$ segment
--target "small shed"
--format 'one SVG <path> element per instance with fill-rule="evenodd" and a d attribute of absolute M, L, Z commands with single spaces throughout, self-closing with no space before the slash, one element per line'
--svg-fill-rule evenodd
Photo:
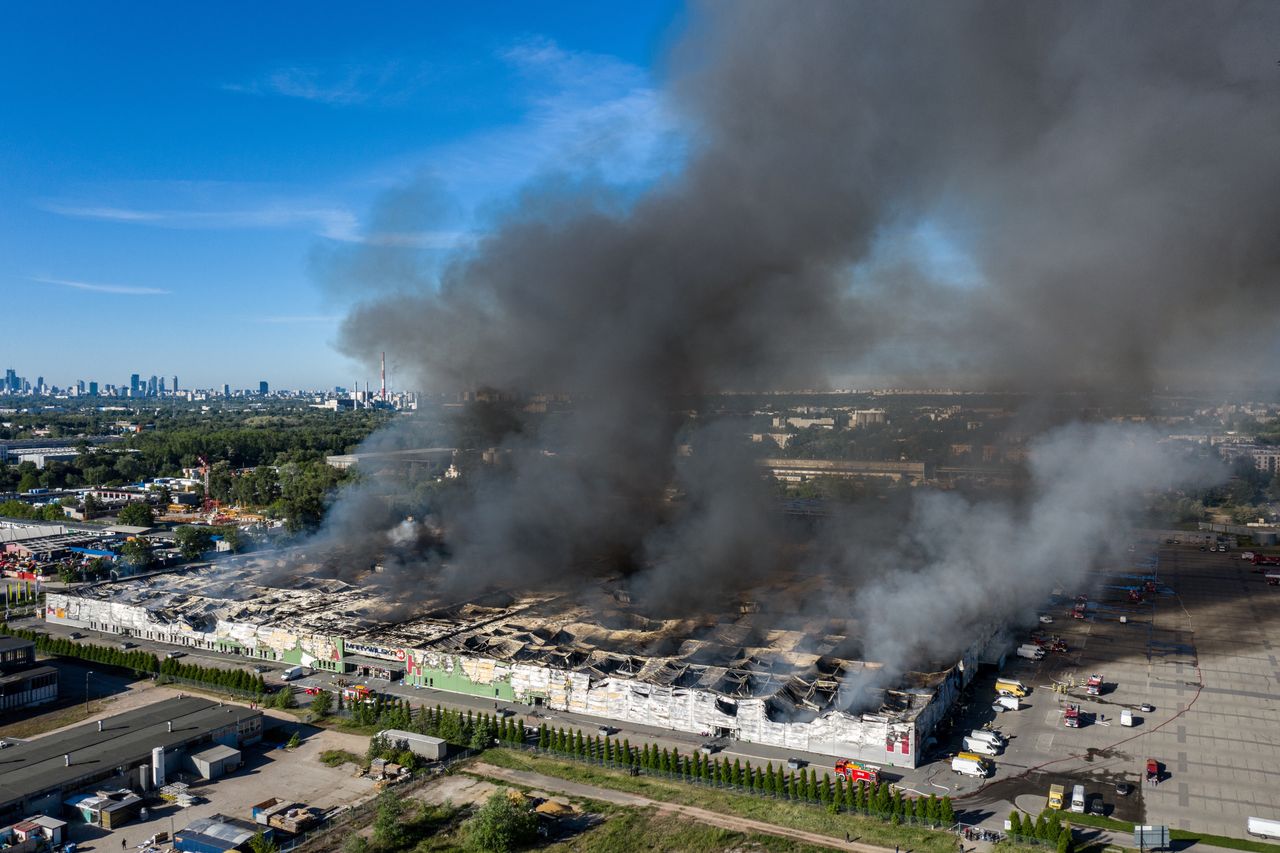
<path fill-rule="evenodd" d="M 388 743 L 399 749 L 407 749 L 416 755 L 429 760 L 441 760 L 447 755 L 447 743 L 444 739 L 408 731 L 391 729 L 379 732 L 378 737 L 385 739 Z"/>
<path fill-rule="evenodd" d="M 228 746 L 219 744 L 189 756 L 189 760 L 195 772 L 201 778 L 207 780 L 214 780 L 233 772 L 242 764 L 242 756 L 240 751 Z"/>

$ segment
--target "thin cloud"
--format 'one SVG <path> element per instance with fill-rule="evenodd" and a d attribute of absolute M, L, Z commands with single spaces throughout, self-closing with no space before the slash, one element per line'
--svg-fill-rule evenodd
<path fill-rule="evenodd" d="M 222 84 L 223 91 L 259 96 L 278 96 L 334 106 L 351 106 L 374 102 L 386 103 L 400 101 L 421 88 L 427 77 L 426 69 L 421 64 L 407 68 L 398 62 L 375 64 L 347 64 L 329 68 L 302 66 L 282 66 L 248 82 Z"/>
<path fill-rule="evenodd" d="M 186 210 L 151 210 L 54 202 L 42 202 L 37 205 L 42 210 L 67 217 L 133 224 L 141 224 L 181 230 L 280 228 L 306 227 L 323 236 L 339 240 L 358 240 L 358 219 L 351 211 L 339 206 L 271 204 L 258 208 L 212 211 Z"/>
<path fill-rule="evenodd" d="M 33 277 L 31 281 L 76 289 L 90 292 L 120 295 L 142 296 L 157 295 L 167 295 L 173 292 L 164 289 L 126 285 L 92 283 L 73 280 L 39 277 Z"/>

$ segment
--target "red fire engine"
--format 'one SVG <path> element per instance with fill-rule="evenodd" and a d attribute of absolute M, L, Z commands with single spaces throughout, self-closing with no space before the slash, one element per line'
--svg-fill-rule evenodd
<path fill-rule="evenodd" d="M 1128 603 L 1137 604 L 1142 603 L 1143 599 L 1142 593 L 1137 590 L 1128 590 L 1127 597 Z"/>
<path fill-rule="evenodd" d="M 1095 674 L 1090 676 L 1087 682 L 1086 689 L 1087 695 L 1094 696 L 1100 695 L 1100 691 L 1103 683 L 1103 676 L 1099 674 Z"/>
<path fill-rule="evenodd" d="M 1080 728 L 1080 709 L 1079 705 L 1073 704 L 1068 704 L 1064 711 L 1064 723 L 1067 728 Z"/>
<path fill-rule="evenodd" d="M 371 701 L 375 695 L 371 689 L 364 685 L 355 685 L 346 687 L 342 691 L 342 696 L 345 700 L 352 701 Z"/>
<path fill-rule="evenodd" d="M 836 774 L 843 777 L 848 782 L 866 781 L 869 785 L 878 785 L 878 768 L 856 761 L 848 759 L 839 759 L 836 763 L 834 769 Z"/>

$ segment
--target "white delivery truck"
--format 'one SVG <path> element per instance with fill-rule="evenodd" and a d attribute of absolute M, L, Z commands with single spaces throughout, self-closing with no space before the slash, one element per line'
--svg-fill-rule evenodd
<path fill-rule="evenodd" d="M 1261 837 L 1280 838 L 1280 820 L 1275 820 L 1252 817 L 1247 817 L 1247 830 L 1249 834 Z"/>
<path fill-rule="evenodd" d="M 993 756 L 999 754 L 999 748 L 995 745 L 983 739 L 979 739 L 968 736 L 963 739 L 963 746 L 966 751 L 983 755 Z"/>
<path fill-rule="evenodd" d="M 1023 644 L 1017 648 L 1016 652 L 1017 656 L 1031 660 L 1040 660 L 1044 658 L 1045 652 L 1043 648 L 1033 644 Z"/>
<path fill-rule="evenodd" d="M 1122 709 L 1120 716 L 1120 722 L 1121 726 L 1128 727 L 1134 726 L 1134 718 L 1132 710 L 1126 709 Z"/>
<path fill-rule="evenodd" d="M 287 682 L 301 678 L 306 675 L 306 668 L 302 666 L 296 666 L 285 669 L 281 674 L 281 680 Z"/>
<path fill-rule="evenodd" d="M 1084 814 L 1086 805 L 1085 788 L 1081 785 L 1075 785 L 1073 789 L 1070 811 L 1080 814 Z"/>
<path fill-rule="evenodd" d="M 986 729 L 979 729 L 970 731 L 969 737 L 972 738 L 986 741 L 994 746 L 1002 748 L 1007 745 L 1007 741 L 1000 732 Z"/>

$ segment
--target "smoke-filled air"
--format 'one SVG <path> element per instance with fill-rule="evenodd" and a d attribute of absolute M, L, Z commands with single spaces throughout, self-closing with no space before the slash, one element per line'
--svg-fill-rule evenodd
<path fill-rule="evenodd" d="M 1212 476 L 1162 452 L 1142 429 L 1076 424 L 1051 429 L 1030 444 L 1027 484 L 1010 500 L 919 490 L 907 501 L 832 513 L 805 547 L 797 549 L 740 431 L 705 413 L 699 403 L 720 391 L 819 388 L 849 376 L 1040 393 L 1071 391 L 1142 393 L 1173 381 L 1208 386 L 1226 365 L 1241 376 L 1275 355 L 1240 343 L 1242 333 L 1270 340 L 1280 313 L 1280 85 L 1275 44 L 1278 3 L 840 3 L 723 2 L 694 7 L 664 66 L 662 90 L 683 136 L 680 162 L 645 188 L 608 186 L 574 163 L 533 183 L 477 240 L 441 262 L 404 245 L 365 245 L 326 260 L 321 274 L 352 289 L 357 301 L 341 332 L 341 348 L 368 364 L 389 350 L 414 386 L 438 393 L 492 389 L 494 396 L 562 395 L 569 412 L 534 418 L 515 406 L 477 409 L 497 462 L 477 468 L 409 523 L 357 488 L 331 507 L 327 530 L 386 567 L 375 582 L 462 597 L 495 589 L 572 588 L 581 578 L 624 577 L 639 606 L 685 611 L 732 599 L 786 572 L 826 573 L 831 595 L 803 606 L 852 612 L 864 627 L 864 659 L 884 662 L 879 679 L 956 654 L 991 622 L 1027 620 L 1050 592 L 1123 548 L 1132 514 L 1150 491 Z M 408 231 L 431 216 L 432 195 L 416 185 L 393 195 L 377 213 L 386 232 Z M 966 259 L 964 274 L 901 250 L 907 234 L 937 234 Z"/>

